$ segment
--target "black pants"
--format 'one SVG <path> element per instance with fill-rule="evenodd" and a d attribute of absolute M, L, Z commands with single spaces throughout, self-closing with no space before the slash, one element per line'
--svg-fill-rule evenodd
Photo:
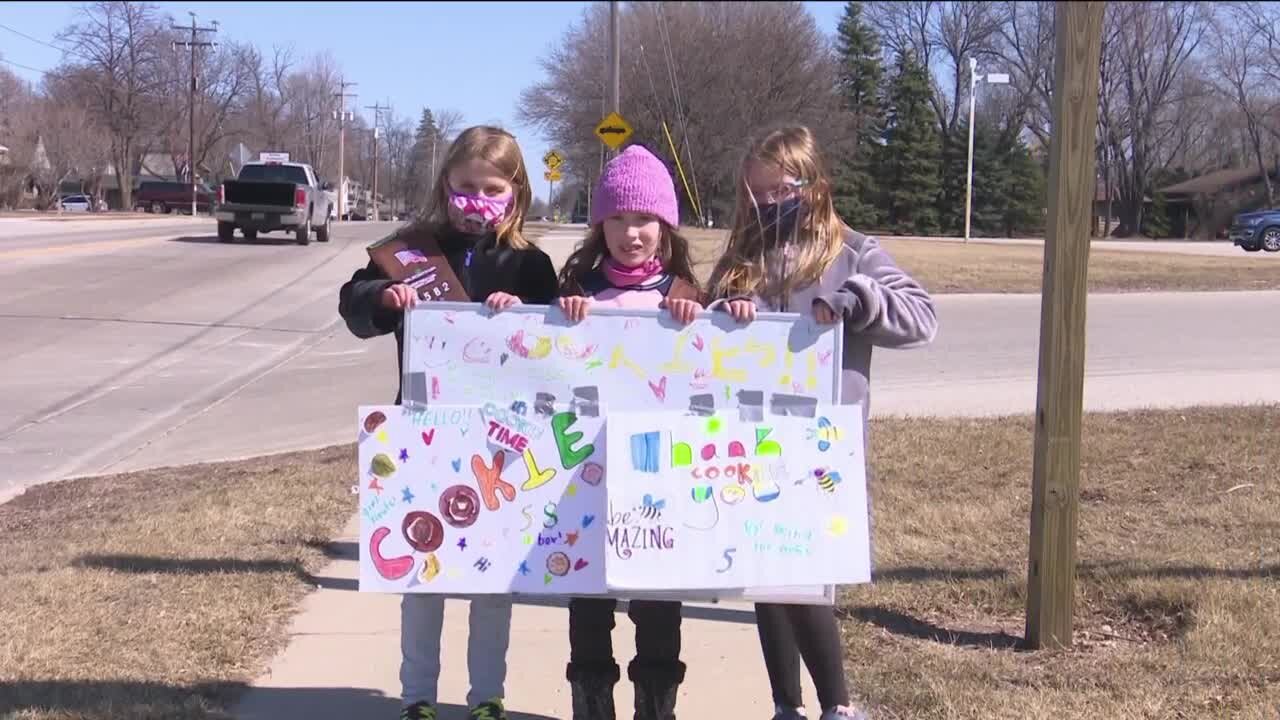
<path fill-rule="evenodd" d="M 757 625 L 775 704 L 790 708 L 803 707 L 799 661 L 802 656 L 815 684 L 822 710 L 850 703 L 844 670 L 842 646 L 833 608 L 829 606 L 756 603 Z"/>
<path fill-rule="evenodd" d="M 629 665 L 628 676 L 634 682 L 651 682 L 663 684 L 679 684 L 684 678 L 684 665 L 679 659 L 681 647 L 681 602 L 634 600 L 629 603 L 628 614 L 635 625 L 636 656 Z M 611 633 L 615 625 L 616 600 L 611 598 L 573 598 L 569 604 L 570 648 L 569 680 L 573 680 L 587 676 L 598 678 L 610 677 L 616 681 L 620 673 L 613 653 Z"/>

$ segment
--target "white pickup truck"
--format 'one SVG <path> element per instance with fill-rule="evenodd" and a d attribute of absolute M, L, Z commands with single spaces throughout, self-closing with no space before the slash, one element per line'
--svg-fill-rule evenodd
<path fill-rule="evenodd" d="M 252 241 L 261 233 L 283 230 L 294 231 L 297 244 L 309 244 L 313 230 L 317 241 L 329 242 L 332 199 L 327 192 L 330 184 L 319 182 L 311 166 L 303 163 L 260 161 L 245 164 L 236 179 L 224 181 L 220 187 L 218 201 L 214 214 L 218 222 L 218 237 L 221 242 L 233 242 L 235 229 L 239 229 L 246 239 Z"/>

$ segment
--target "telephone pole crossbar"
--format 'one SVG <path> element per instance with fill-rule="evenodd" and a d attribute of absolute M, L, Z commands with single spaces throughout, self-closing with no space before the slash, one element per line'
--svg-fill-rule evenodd
<path fill-rule="evenodd" d="M 195 96 L 197 91 L 196 56 L 198 48 L 218 46 L 216 42 L 198 40 L 198 33 L 218 33 L 218 22 L 213 20 L 212 27 L 199 27 L 196 22 L 196 13 L 188 11 L 191 18 L 190 26 L 171 25 L 172 31 L 190 31 L 190 41 L 175 40 L 172 44 L 174 51 L 180 46 L 190 49 L 189 117 L 189 135 L 187 165 L 191 191 L 191 213 L 194 219 L 197 214 L 197 192 L 195 142 Z"/>

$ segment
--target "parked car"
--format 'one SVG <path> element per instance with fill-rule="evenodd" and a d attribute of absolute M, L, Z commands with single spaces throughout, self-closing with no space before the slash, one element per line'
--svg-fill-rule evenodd
<path fill-rule="evenodd" d="M 161 181 L 147 181 L 142 183 L 134 194 L 133 200 L 134 210 L 157 214 L 176 212 L 190 212 L 192 196 L 191 185 L 186 183 Z M 208 186 L 200 184 L 196 188 L 196 204 L 197 212 L 209 212 L 216 199 L 216 192 Z"/>
<path fill-rule="evenodd" d="M 244 165 L 236 179 L 224 181 L 220 187 L 215 215 L 218 222 L 218 237 L 221 242 L 232 242 L 236 228 L 251 242 L 258 234 L 280 230 L 292 230 L 298 243 L 304 245 L 309 243 L 314 229 L 317 241 L 326 242 L 330 239 L 331 202 L 327 192 L 331 186 L 318 180 L 311 165 L 286 162 L 252 162 Z"/>
<path fill-rule="evenodd" d="M 1262 250 L 1269 252 L 1280 252 L 1280 208 L 1240 214 L 1233 219 L 1228 235 L 1233 244 L 1237 245 L 1250 252 Z"/>
<path fill-rule="evenodd" d="M 59 201 L 60 209 L 65 212 L 88 212 L 92 210 L 93 206 L 92 199 L 86 195 L 70 195 L 62 197 Z"/>

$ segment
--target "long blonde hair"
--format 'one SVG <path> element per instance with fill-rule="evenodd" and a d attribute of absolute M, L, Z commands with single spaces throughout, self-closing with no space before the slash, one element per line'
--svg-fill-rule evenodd
<path fill-rule="evenodd" d="M 709 285 L 714 297 L 759 293 L 766 290 L 783 298 L 795 291 L 818 282 L 826 268 L 838 257 L 843 244 L 844 224 L 834 210 L 830 178 L 814 135 L 806 126 L 790 125 L 770 131 L 750 146 L 742 162 L 736 184 L 736 203 L 733 225 L 726 250 L 712 273 Z M 774 165 L 801 182 L 797 194 L 804 201 L 792 235 L 786 238 L 769 238 L 760 220 L 757 203 L 747 183 L 748 169 L 753 162 Z M 778 240 L 794 248 L 795 266 L 789 265 L 778 286 L 767 288 L 766 256 L 774 244 L 769 240 Z"/>
<path fill-rule="evenodd" d="M 415 228 L 425 226 L 435 229 L 446 227 L 451 223 L 448 216 L 449 200 L 448 176 L 450 172 L 460 164 L 472 159 L 481 159 L 493 165 L 511 183 L 513 190 L 513 203 L 508 215 L 495 230 L 498 241 L 516 249 L 522 249 L 532 246 L 522 233 L 525 218 L 531 203 L 530 184 L 522 152 L 513 135 L 500 128 L 489 126 L 473 126 L 462 132 L 449 147 L 434 183 L 427 212 L 414 224 Z"/>

